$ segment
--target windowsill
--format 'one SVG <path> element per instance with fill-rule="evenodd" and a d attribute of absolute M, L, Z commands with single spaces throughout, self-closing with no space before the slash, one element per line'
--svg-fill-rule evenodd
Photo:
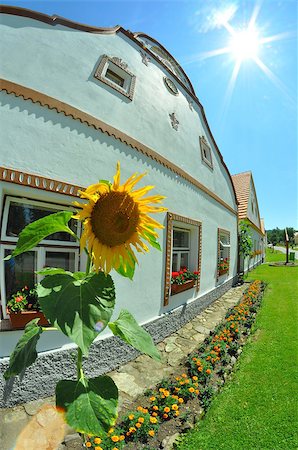
<path fill-rule="evenodd" d="M 171 287 L 171 296 L 178 294 L 187 290 L 191 289 L 195 287 L 195 280 L 188 280 L 190 281 L 180 285 L 176 284 L 172 284 Z"/>

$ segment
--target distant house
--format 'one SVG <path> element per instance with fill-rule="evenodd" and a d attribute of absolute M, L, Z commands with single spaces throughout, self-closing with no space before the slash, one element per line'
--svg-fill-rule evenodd
<path fill-rule="evenodd" d="M 295 232 L 294 235 L 294 244 L 297 245 L 298 243 L 298 232 Z"/>
<path fill-rule="evenodd" d="M 240 256 L 239 267 L 240 272 L 246 272 L 254 267 L 264 261 L 266 244 L 266 234 L 264 226 L 264 219 L 260 218 L 257 196 L 254 184 L 252 173 L 249 171 L 233 175 L 232 178 L 235 189 L 238 202 L 238 221 L 243 221 L 249 225 L 250 234 L 253 242 L 253 246 L 251 256 L 244 261 L 242 256 Z"/>

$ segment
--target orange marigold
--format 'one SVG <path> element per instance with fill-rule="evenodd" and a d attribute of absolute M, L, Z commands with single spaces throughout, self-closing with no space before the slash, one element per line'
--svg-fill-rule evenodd
<path fill-rule="evenodd" d="M 138 428 L 142 427 L 141 426 L 141 423 L 138 422 L 134 425 Z"/>
<path fill-rule="evenodd" d="M 166 406 L 164 409 L 164 412 L 167 413 L 170 411 L 170 408 Z"/>
<path fill-rule="evenodd" d="M 111 437 L 111 440 L 114 442 L 118 442 L 119 440 L 119 436 L 115 435 Z"/>
<path fill-rule="evenodd" d="M 100 444 L 102 441 L 102 439 L 97 437 L 94 439 L 94 443 L 96 444 Z"/>
<path fill-rule="evenodd" d="M 148 433 L 149 436 L 153 437 L 155 435 L 155 431 L 153 430 L 149 430 Z"/>
<path fill-rule="evenodd" d="M 143 417 L 139 417 L 138 420 L 139 423 L 144 423 L 144 418 Z"/>

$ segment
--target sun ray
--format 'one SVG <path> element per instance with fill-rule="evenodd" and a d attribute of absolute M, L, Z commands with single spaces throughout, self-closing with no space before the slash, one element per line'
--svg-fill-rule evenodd
<path fill-rule="evenodd" d="M 296 107 L 296 103 L 295 101 L 284 84 L 268 67 L 260 58 L 256 57 L 254 59 L 255 62 L 258 66 L 273 84 L 287 97 L 290 102 L 294 104 L 295 108 Z"/>

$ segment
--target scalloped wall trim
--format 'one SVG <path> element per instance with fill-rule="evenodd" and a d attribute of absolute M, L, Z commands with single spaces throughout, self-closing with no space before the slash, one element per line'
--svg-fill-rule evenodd
<path fill-rule="evenodd" d="M 237 210 L 235 210 L 223 200 L 186 172 L 182 170 L 177 166 L 156 152 L 140 142 L 117 129 L 94 117 L 68 104 L 46 95 L 40 92 L 16 83 L 4 79 L 0 79 L 0 89 L 14 95 L 39 104 L 50 109 L 55 109 L 58 113 L 62 113 L 66 116 L 70 116 L 74 119 L 93 127 L 101 132 L 113 137 L 162 165 L 211 197 L 218 203 L 237 216 Z"/>
<path fill-rule="evenodd" d="M 78 190 L 83 188 L 76 185 L 71 184 L 57 180 L 26 172 L 0 166 L 0 181 L 8 182 L 34 188 L 62 194 L 76 197 L 79 195 Z"/>

